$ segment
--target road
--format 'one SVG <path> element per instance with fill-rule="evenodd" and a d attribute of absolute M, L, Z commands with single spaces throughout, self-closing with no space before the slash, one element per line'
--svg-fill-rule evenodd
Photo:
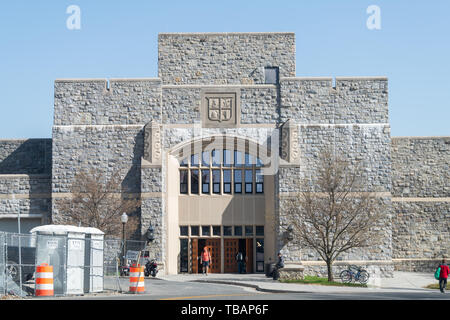
<path fill-rule="evenodd" d="M 369 289 L 365 294 L 357 293 L 276 293 L 260 292 L 254 289 L 232 285 L 192 282 L 182 282 L 153 279 L 146 279 L 146 294 L 116 294 L 96 296 L 85 296 L 76 298 L 94 300 L 98 299 L 119 300 L 408 300 L 412 299 L 417 300 L 450 300 L 450 292 L 443 294 L 436 290 L 434 291 L 418 289 L 415 291 L 404 292 L 382 293 Z M 123 289 L 127 290 L 127 284 L 124 280 L 121 285 Z"/>
<path fill-rule="evenodd" d="M 146 279 L 145 283 L 146 293 L 142 294 L 119 293 L 111 291 L 97 295 L 72 296 L 47 298 L 29 298 L 35 300 L 47 300 L 48 305 L 44 305 L 46 310 L 52 310 L 53 314 L 60 315 L 68 313 L 74 314 L 79 313 L 83 319 L 88 312 L 90 318 L 96 318 L 93 314 L 98 314 L 99 319 L 104 319 L 106 314 L 111 314 L 114 319 L 127 317 L 151 318 L 160 313 L 165 315 L 162 319 L 225 319 L 229 320 L 238 319 L 277 319 L 286 318 L 294 312 L 298 312 L 304 316 L 308 314 L 308 310 L 314 310 L 322 316 L 328 314 L 332 317 L 339 313 L 351 315 L 363 315 L 391 317 L 397 313 L 402 320 L 409 315 L 416 315 L 426 309 L 427 314 L 441 312 L 446 305 L 438 304 L 436 300 L 448 300 L 441 302 L 447 303 L 450 299 L 450 293 L 442 294 L 437 291 L 421 290 L 405 292 L 383 293 L 368 289 L 365 293 L 276 293 L 260 292 L 252 288 L 224 284 Z M 251 307 L 267 312 L 259 315 L 244 313 L 243 308 L 249 312 Z M 29 312 L 32 317 L 36 315 L 36 308 L 25 308 L 21 312 Z M 128 291 L 126 279 L 121 279 L 121 288 Z M 392 303 L 392 300 L 410 301 L 408 305 Z M 431 301 L 433 305 L 425 306 L 415 300 Z M 207 310 L 210 314 L 193 313 L 193 310 Z M 10 304 L 11 311 L 16 312 L 16 305 Z M 380 301 L 387 301 L 387 305 L 376 304 Z M 353 302 L 361 299 L 370 301 Z M 2 310 L 8 305 L 2 303 Z M 111 286 L 112 282 L 105 285 Z"/>

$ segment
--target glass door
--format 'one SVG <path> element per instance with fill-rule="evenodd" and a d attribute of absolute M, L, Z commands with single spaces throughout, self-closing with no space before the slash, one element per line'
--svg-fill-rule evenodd
<path fill-rule="evenodd" d="M 256 272 L 264 272 L 264 238 L 257 238 L 256 241 Z"/>

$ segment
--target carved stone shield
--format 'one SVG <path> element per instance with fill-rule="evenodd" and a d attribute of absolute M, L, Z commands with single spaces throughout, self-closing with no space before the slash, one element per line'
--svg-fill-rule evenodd
<path fill-rule="evenodd" d="M 225 87 L 223 88 L 215 87 L 213 88 L 205 88 L 201 90 L 201 118 L 203 127 L 208 128 L 218 128 L 237 127 L 240 123 L 240 88 L 231 88 Z"/>
<path fill-rule="evenodd" d="M 208 119 L 211 121 L 216 121 L 221 122 L 230 120 L 232 117 L 232 98 L 226 97 L 217 97 L 215 98 L 207 98 L 208 102 Z"/>

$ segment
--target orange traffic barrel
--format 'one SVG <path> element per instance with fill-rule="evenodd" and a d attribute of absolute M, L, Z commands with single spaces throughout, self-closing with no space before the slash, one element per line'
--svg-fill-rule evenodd
<path fill-rule="evenodd" d="M 53 273 L 53 266 L 49 266 L 48 264 L 44 263 L 36 267 L 35 296 L 54 296 Z"/>
<path fill-rule="evenodd" d="M 130 275 L 129 279 L 130 283 L 130 292 L 133 293 L 144 293 L 145 289 L 144 282 L 144 267 L 139 265 L 135 266 L 134 264 L 130 269 Z"/>

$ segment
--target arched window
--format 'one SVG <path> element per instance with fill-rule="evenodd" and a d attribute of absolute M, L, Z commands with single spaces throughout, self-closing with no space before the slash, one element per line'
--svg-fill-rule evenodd
<path fill-rule="evenodd" d="M 180 161 L 180 194 L 204 195 L 225 194 L 262 194 L 264 191 L 264 178 L 262 174 L 262 163 L 261 159 L 246 152 L 236 150 L 222 149 L 215 149 L 211 150 L 204 150 L 200 153 L 196 153 L 184 158 Z"/>

